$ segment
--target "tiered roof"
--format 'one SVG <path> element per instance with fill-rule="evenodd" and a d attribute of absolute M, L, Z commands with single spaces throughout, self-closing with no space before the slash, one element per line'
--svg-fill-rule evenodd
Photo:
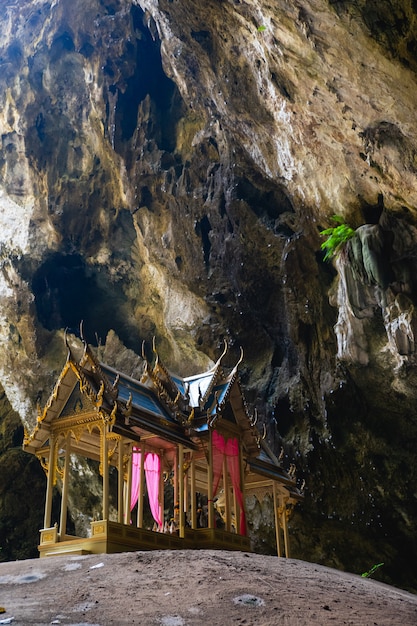
<path fill-rule="evenodd" d="M 275 477 L 296 497 L 301 496 L 296 487 L 295 479 L 284 470 L 263 439 L 256 424 L 256 419 L 249 413 L 239 381 L 238 369 L 243 357 L 243 353 L 234 367 L 228 369 L 222 365 L 227 352 L 227 344 L 217 362 L 207 371 L 187 377 L 181 377 L 170 373 L 161 360 L 153 343 L 153 362 L 145 360 L 145 370 L 140 382 L 99 361 L 86 341 L 83 339 L 84 349 L 81 359 L 77 359 L 67 341 L 68 357 L 54 390 L 43 411 L 39 412 L 37 424 L 32 435 L 26 435 L 23 448 L 38 455 L 48 449 L 51 423 L 61 419 L 64 426 L 70 415 L 74 423 L 75 443 L 72 450 L 98 456 L 99 450 L 95 450 L 91 432 L 99 416 L 110 424 L 112 432 L 137 441 L 145 437 L 151 446 L 161 449 L 166 448 L 174 443 L 180 443 L 191 449 L 197 448 L 199 439 L 207 437 L 210 428 L 217 428 L 223 419 L 223 426 L 238 430 L 251 469 L 268 477 Z"/>

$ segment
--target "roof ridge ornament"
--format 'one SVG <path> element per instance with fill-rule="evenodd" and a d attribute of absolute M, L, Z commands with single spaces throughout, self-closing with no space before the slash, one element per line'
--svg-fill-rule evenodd
<path fill-rule="evenodd" d="M 92 350 L 84 335 L 83 320 L 80 323 L 80 337 L 84 347 L 83 355 L 79 361 L 73 358 L 67 338 L 67 333 L 65 332 L 64 339 L 71 355 L 69 359 L 71 366 L 79 381 L 81 391 L 86 393 L 89 398 L 99 410 L 105 402 L 111 406 L 117 405 L 118 390 L 118 384 L 120 376 L 117 376 L 113 384 L 111 384 L 103 370 L 98 359 Z M 96 381 L 99 387 L 98 392 L 94 387 L 88 377 L 99 378 Z"/>
<path fill-rule="evenodd" d="M 291 463 L 288 472 L 288 476 L 289 474 L 290 478 L 294 478 L 296 474 L 296 469 L 297 471 L 296 465 L 293 463 Z"/>
<path fill-rule="evenodd" d="M 120 373 L 117 373 L 117 374 L 113 383 L 111 387 L 113 391 L 118 393 L 118 387 L 120 379 Z"/>
<path fill-rule="evenodd" d="M 260 442 L 266 439 L 267 431 L 265 423 L 262 424 L 263 430 L 261 435 L 258 430 L 257 442 L 259 448 L 260 446 Z"/>
<path fill-rule="evenodd" d="M 159 364 L 159 355 L 156 349 L 156 339 L 155 335 L 153 335 L 152 340 L 152 350 L 155 355 L 156 355 L 155 366 L 158 364 Z"/>
<path fill-rule="evenodd" d="M 236 364 L 233 369 L 233 373 L 236 373 L 240 364 L 242 363 L 244 356 L 244 351 L 242 346 L 240 346 L 240 356 Z"/>
<path fill-rule="evenodd" d="M 129 425 L 130 421 L 130 417 L 132 413 L 132 402 L 133 398 L 132 397 L 132 393 L 129 393 L 129 397 L 125 405 L 125 408 L 121 408 L 121 412 L 124 418 L 124 421 L 125 425 Z"/>
<path fill-rule="evenodd" d="M 79 327 L 80 337 L 82 342 L 84 346 L 84 352 L 82 357 L 80 361 L 80 363 L 84 364 L 86 360 L 87 360 L 89 355 L 88 354 L 89 350 L 88 349 L 88 343 L 85 338 L 84 333 L 84 321 L 82 320 L 81 319 Z"/>
<path fill-rule="evenodd" d="M 209 398 L 212 391 L 221 376 L 224 376 L 224 373 L 221 368 L 221 362 L 224 357 L 227 353 L 228 349 L 228 343 L 226 339 L 224 339 L 224 347 L 223 351 L 221 355 L 213 367 L 209 371 L 210 373 L 213 372 L 213 376 L 203 395 L 201 392 L 200 383 L 198 386 L 198 403 L 201 411 Z"/>
<path fill-rule="evenodd" d="M 146 355 L 145 348 L 145 340 L 142 340 L 141 353 L 142 358 L 144 362 L 144 369 L 143 373 L 141 377 L 141 381 L 144 385 L 151 377 L 150 368 L 148 360 Z"/>
<path fill-rule="evenodd" d="M 189 382 L 186 382 L 184 388 L 184 398 L 187 406 L 189 406 L 190 400 L 190 386 Z"/>
<path fill-rule="evenodd" d="M 64 342 L 66 346 L 68 351 L 67 358 L 67 362 L 69 361 L 73 361 L 74 363 L 74 360 L 71 348 L 69 344 L 68 337 L 68 327 L 66 327 L 64 331 Z"/>
<path fill-rule="evenodd" d="M 202 393 L 200 383 L 198 385 L 198 404 L 201 411 L 204 407 L 205 402 L 205 398 Z"/>
<path fill-rule="evenodd" d="M 228 349 L 228 343 L 226 339 L 224 339 L 223 342 L 224 342 L 224 346 L 223 351 L 221 355 L 217 361 L 213 369 L 217 369 L 221 364 L 222 359 L 226 356 Z"/>
<path fill-rule="evenodd" d="M 153 335 L 152 344 L 152 350 L 155 355 L 155 362 L 153 366 L 146 368 L 146 372 L 150 377 L 155 386 L 156 386 L 159 397 L 167 403 L 171 411 L 176 414 L 177 410 L 180 410 L 179 402 L 185 398 L 174 381 L 171 374 L 165 365 L 160 359 L 156 347 L 156 337 Z"/>

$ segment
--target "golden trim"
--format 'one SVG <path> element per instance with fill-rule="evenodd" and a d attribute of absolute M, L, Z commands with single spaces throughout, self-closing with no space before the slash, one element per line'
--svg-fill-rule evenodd
<path fill-rule="evenodd" d="M 110 461 L 118 448 L 118 443 L 122 440 L 122 436 L 111 432 L 112 433 L 107 433 L 106 437 L 107 441 L 115 441 L 115 443 L 113 449 L 111 450 L 108 449 L 108 460 Z"/>
<path fill-rule="evenodd" d="M 46 461 L 44 457 L 40 455 L 39 457 L 38 455 L 38 459 L 40 463 L 42 468 L 47 476 L 48 476 L 49 468 L 49 463 L 50 462 Z"/>

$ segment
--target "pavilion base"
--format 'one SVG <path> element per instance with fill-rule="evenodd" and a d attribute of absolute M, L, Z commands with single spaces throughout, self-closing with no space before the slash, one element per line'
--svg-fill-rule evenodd
<path fill-rule="evenodd" d="M 213 549 L 251 551 L 249 538 L 233 533 L 218 529 L 202 529 L 192 530 L 187 528 L 183 538 L 173 534 L 160 533 L 124 524 L 103 520 L 91 522 L 91 537 L 85 538 L 76 537 L 67 535 L 61 540 L 56 527 L 41 530 L 40 544 L 38 548 L 40 557 L 72 555 L 115 553 L 131 551 L 172 549 Z"/>

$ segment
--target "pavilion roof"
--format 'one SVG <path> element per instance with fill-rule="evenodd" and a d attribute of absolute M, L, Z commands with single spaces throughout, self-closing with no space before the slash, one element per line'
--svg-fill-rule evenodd
<path fill-rule="evenodd" d="M 210 429 L 223 420 L 223 428 L 238 429 L 251 470 L 267 479 L 277 480 L 296 497 L 302 497 L 296 488 L 295 478 L 285 471 L 258 430 L 255 419 L 249 413 L 238 377 L 238 367 L 242 360 L 242 353 L 234 368 L 225 368 L 222 363 L 227 347 L 213 367 L 202 373 L 186 377 L 171 374 L 161 361 L 154 347 L 155 358 L 153 364 L 146 361 L 145 372 L 141 382 L 99 361 L 85 340 L 82 357 L 77 359 L 69 347 L 67 360 L 54 389 L 43 411 L 39 413 L 36 428 L 30 436 L 26 433 L 24 447 L 34 454 L 47 447 L 53 421 L 74 417 L 81 406 L 83 411 L 97 420 L 103 415 L 112 425 L 112 431 L 139 442 L 142 437 L 152 437 L 151 445 L 160 448 L 167 447 L 173 443 L 180 443 L 190 448 L 197 448 L 198 439 L 207 435 Z M 91 433 L 84 436 L 86 441 L 76 439 L 80 449 L 91 447 Z"/>

